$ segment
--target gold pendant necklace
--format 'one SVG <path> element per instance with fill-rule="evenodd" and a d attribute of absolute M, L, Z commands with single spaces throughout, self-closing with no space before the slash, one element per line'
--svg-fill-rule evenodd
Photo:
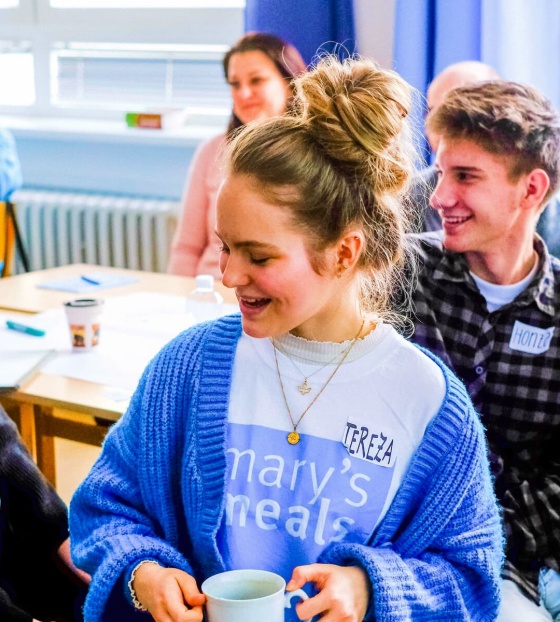
<path fill-rule="evenodd" d="M 353 343 L 352 341 L 349 346 L 344 350 L 340 352 L 312 373 L 306 376 L 291 357 L 287 351 L 281 351 L 290 361 L 294 367 L 304 378 L 304 381 L 300 384 L 296 386 L 301 395 L 306 395 L 312 391 L 312 388 L 307 381 L 313 376 L 335 361 L 337 358 L 346 356 L 347 350 L 352 349 Z M 276 350 L 277 348 L 274 339 L 271 339 Z"/>
<path fill-rule="evenodd" d="M 287 436 L 287 440 L 289 444 L 295 445 L 295 444 L 299 443 L 300 437 L 299 433 L 294 429 L 294 431 L 290 432 Z"/>
<path fill-rule="evenodd" d="M 297 428 L 306 414 L 317 400 L 339 369 L 358 339 L 363 329 L 365 322 L 364 318 L 359 330 L 346 350 L 336 367 L 323 386 L 311 402 L 306 408 L 296 422 L 294 421 L 287 399 L 282 379 L 279 368 L 277 353 L 277 349 L 273 338 L 272 341 L 274 350 L 276 367 L 277 372 L 281 389 L 285 404 L 293 429 L 287 436 L 288 443 L 292 445 L 299 443 L 301 437 L 297 430 Z M 304 384 L 308 381 L 306 377 Z"/>

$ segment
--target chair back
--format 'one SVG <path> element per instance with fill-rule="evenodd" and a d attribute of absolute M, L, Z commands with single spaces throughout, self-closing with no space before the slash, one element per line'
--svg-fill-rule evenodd
<path fill-rule="evenodd" d="M 6 203 L 0 201 L 0 278 L 10 276 L 14 260 L 16 236 L 14 221 Z M 16 208 L 12 203 L 12 209 Z"/>

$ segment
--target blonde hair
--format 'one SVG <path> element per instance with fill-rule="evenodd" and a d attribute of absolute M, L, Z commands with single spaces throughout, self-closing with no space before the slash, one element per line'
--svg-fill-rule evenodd
<path fill-rule="evenodd" d="M 274 204 L 286 207 L 290 212 L 294 226 L 306 233 L 315 269 L 320 271 L 322 251 L 337 242 L 351 226 L 359 226 L 365 235 L 365 248 L 358 261 L 363 310 L 384 314 L 392 310 L 392 298 L 395 284 L 402 279 L 401 271 L 406 253 L 406 232 L 410 229 L 408 211 L 405 204 L 414 164 L 414 152 L 408 117 L 411 101 L 411 87 L 395 72 L 380 69 L 373 61 L 353 58 L 341 62 L 332 56 L 322 59 L 311 71 L 295 79 L 294 112 L 242 128 L 229 145 L 227 161 L 228 172 L 233 175 L 244 175 L 254 179 L 259 192 Z"/>

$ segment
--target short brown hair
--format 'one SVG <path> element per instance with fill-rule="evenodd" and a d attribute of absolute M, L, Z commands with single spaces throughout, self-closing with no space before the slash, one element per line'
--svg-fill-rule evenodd
<path fill-rule="evenodd" d="M 259 51 L 266 55 L 274 64 L 281 75 L 290 83 L 298 75 L 306 71 L 307 67 L 298 50 L 292 45 L 276 35 L 251 31 L 239 39 L 225 55 L 223 61 L 224 74 L 227 82 L 228 76 L 229 63 L 233 55 L 254 51 Z M 243 125 L 240 119 L 233 112 L 227 129 L 228 133 Z"/>
<path fill-rule="evenodd" d="M 549 199 L 558 189 L 560 178 L 560 116 L 549 100 L 534 88 L 514 82 L 495 80 L 465 86 L 454 89 L 447 94 L 442 104 L 429 113 L 425 123 L 429 131 L 446 138 L 471 140 L 490 153 L 507 158 L 511 162 L 510 175 L 513 180 L 537 168 L 546 171 L 551 184 L 544 201 Z"/>

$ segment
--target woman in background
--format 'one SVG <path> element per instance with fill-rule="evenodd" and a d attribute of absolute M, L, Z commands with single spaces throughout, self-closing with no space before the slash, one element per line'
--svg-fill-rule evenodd
<path fill-rule="evenodd" d="M 180 218 L 171 248 L 168 272 L 179 275 L 192 276 L 199 274 L 210 274 L 220 280 L 221 274 L 218 266 L 220 243 L 215 234 L 216 196 L 223 177 L 219 160 L 228 136 L 236 129 L 252 121 L 264 119 L 284 113 L 289 106 L 293 95 L 292 79 L 307 69 L 297 49 L 273 34 L 249 33 L 240 39 L 226 54 L 223 61 L 224 73 L 231 90 L 233 109 L 227 131 L 203 143 L 194 155 L 181 203 L 182 207 Z"/>
<path fill-rule="evenodd" d="M 158 622 L 201 622 L 205 598 L 199 587 L 207 577 L 225 570 L 252 568 L 276 572 L 286 579 L 288 591 L 303 587 L 311 597 L 285 612 L 286 622 L 320 616 L 321 622 L 494 621 L 498 608 L 502 542 L 499 516 L 489 474 L 484 432 L 464 387 L 442 362 L 405 340 L 391 324 L 393 288 L 402 283 L 407 224 L 403 203 L 413 169 L 409 131 L 410 86 L 394 72 L 381 70 L 368 60 L 326 60 L 296 79 L 295 112 L 245 126 L 228 145 L 224 180 L 217 198 L 217 230 L 222 243 L 220 262 L 224 285 L 235 289 L 241 313 L 194 326 L 168 344 L 149 364 L 124 416 L 109 430 L 101 456 L 71 501 L 70 524 L 75 562 L 94 576 L 84 611 L 86 622 L 141 620 L 144 609 Z"/>

